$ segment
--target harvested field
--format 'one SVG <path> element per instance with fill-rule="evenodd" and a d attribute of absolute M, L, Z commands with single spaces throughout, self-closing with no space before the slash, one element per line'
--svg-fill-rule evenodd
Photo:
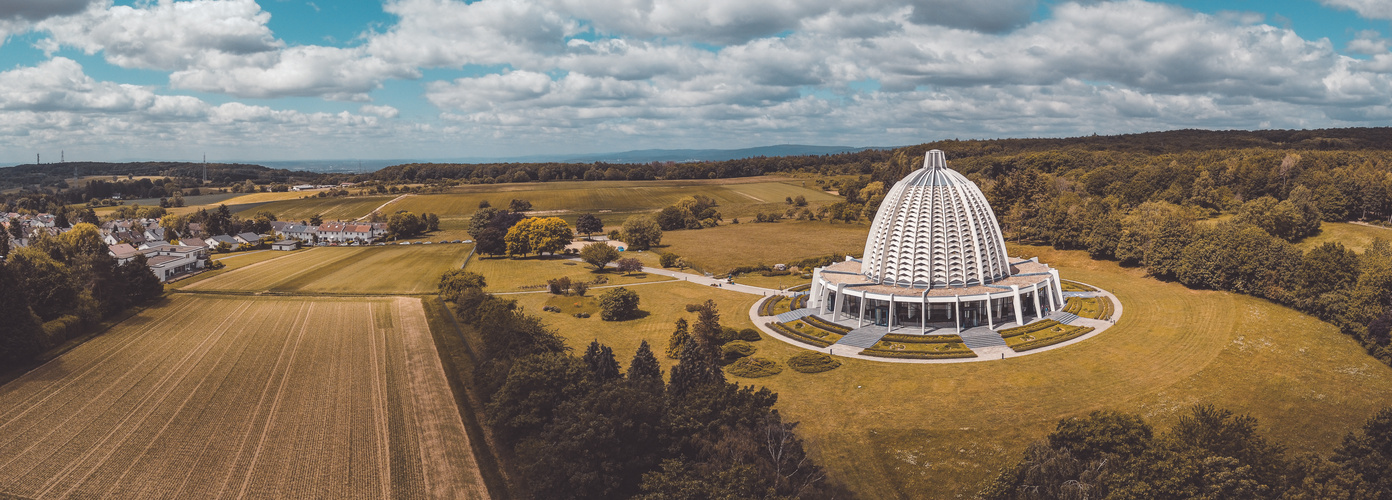
<path fill-rule="evenodd" d="M 31 498 L 164 497 L 173 498 L 487 498 L 487 493 L 430 335 L 418 298 L 291 300 L 177 296 L 0 388 L 0 494 Z"/>
<path fill-rule="evenodd" d="M 257 211 L 268 211 L 277 215 L 278 220 L 296 221 L 307 220 L 318 214 L 326 221 L 335 220 L 353 220 L 367 215 L 382 204 L 394 199 L 397 195 L 382 195 L 378 196 L 344 197 L 316 197 L 247 204 L 245 208 L 235 213 L 242 217 L 252 217 Z"/>
<path fill-rule="evenodd" d="M 253 264 L 184 286 L 183 290 L 204 291 L 277 292 L 371 294 L 417 294 L 435 292 L 440 274 L 461 267 L 472 246 L 463 244 L 429 245 L 366 247 L 319 247 L 293 252 L 288 255 Z"/>

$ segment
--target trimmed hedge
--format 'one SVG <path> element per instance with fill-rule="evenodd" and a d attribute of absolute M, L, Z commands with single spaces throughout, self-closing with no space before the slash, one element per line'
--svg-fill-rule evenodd
<path fill-rule="evenodd" d="M 792 292 L 796 292 L 808 290 L 811 288 L 811 284 L 809 283 L 797 285 L 789 288 L 788 291 Z"/>
<path fill-rule="evenodd" d="M 1072 285 L 1071 286 L 1081 289 L 1083 291 L 1097 291 L 1097 289 L 1095 288 L 1078 282 L 1066 280 L 1062 280 L 1063 284 L 1066 286 Z"/>
<path fill-rule="evenodd" d="M 805 334 L 788 327 L 782 323 L 766 323 L 770 328 L 779 333 L 794 340 L 818 347 L 827 347 L 833 344 L 832 342 Z"/>
<path fill-rule="evenodd" d="M 1111 319 L 1114 313 L 1114 305 L 1111 299 L 1105 296 L 1098 297 L 1101 304 L 1099 316 L 1099 320 L 1107 321 Z"/>
<path fill-rule="evenodd" d="M 754 354 L 758 349 L 747 341 L 735 340 L 727 343 L 721 347 L 722 356 L 726 363 L 732 363 L 737 360 Z"/>
<path fill-rule="evenodd" d="M 978 357 L 975 353 L 969 350 L 965 351 L 934 352 L 912 351 L 896 351 L 873 349 L 866 349 L 861 351 L 861 354 L 868 356 L 888 358 L 913 359 L 949 359 L 972 358 Z"/>
<path fill-rule="evenodd" d="M 833 357 L 825 353 L 808 351 L 792 356 L 787 361 L 788 366 L 794 370 L 803 373 L 819 373 L 831 370 L 841 366 L 841 362 Z"/>
<path fill-rule="evenodd" d="M 1068 341 L 1091 332 L 1095 329 L 1091 327 L 1074 327 L 1075 329 L 1057 336 L 1025 342 L 1011 347 L 1014 351 L 1021 352 L 1044 347 Z"/>
<path fill-rule="evenodd" d="M 782 301 L 786 297 L 782 295 L 774 295 L 764 299 L 759 308 L 759 316 L 774 316 L 773 312 L 778 302 Z"/>
<path fill-rule="evenodd" d="M 747 378 L 758 378 L 770 376 L 781 373 L 784 369 L 777 362 L 766 358 L 747 357 L 741 359 L 725 368 L 727 372 L 736 376 Z"/>
<path fill-rule="evenodd" d="M 807 316 L 801 319 L 802 321 L 817 328 L 841 335 L 848 333 L 853 329 L 847 327 L 826 321 L 816 316 Z"/>
<path fill-rule="evenodd" d="M 804 294 L 805 295 L 799 295 L 794 297 L 790 305 L 790 310 L 796 310 L 804 308 L 807 306 L 809 296 Z"/>
<path fill-rule="evenodd" d="M 1003 338 L 1010 338 L 1045 330 L 1061 324 L 1053 320 L 1043 320 L 1023 326 L 1005 329 L 998 332 Z"/>
<path fill-rule="evenodd" d="M 887 334 L 880 340 L 892 342 L 924 344 L 951 343 L 957 343 L 962 342 L 961 337 L 957 335 L 917 335 L 895 334 Z"/>

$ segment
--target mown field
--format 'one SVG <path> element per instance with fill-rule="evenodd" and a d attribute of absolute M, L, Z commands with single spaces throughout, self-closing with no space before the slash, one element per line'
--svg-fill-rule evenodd
<path fill-rule="evenodd" d="M 295 221 L 307 220 L 317 215 L 326 221 L 337 220 L 353 220 L 368 215 L 379 206 L 395 198 L 398 195 L 382 195 L 380 196 L 306 198 L 253 203 L 248 207 L 233 213 L 242 217 L 251 217 L 260 211 L 267 211 L 276 215 L 278 220 Z"/>
<path fill-rule="evenodd" d="M 1061 269 L 1063 277 L 1100 286 L 1114 292 L 1125 305 L 1125 314 L 1116 326 L 1085 342 L 1070 347 L 1007 360 L 964 364 L 901 364 L 845 359 L 842 368 L 812 376 L 788 370 L 771 377 L 739 381 L 768 387 L 779 393 L 778 407 L 789 419 L 803 422 L 799 428 L 820 463 L 864 498 L 969 498 L 1003 466 L 1017 460 L 1028 443 L 1048 433 L 1058 420 L 1104 408 L 1139 413 L 1162 426 L 1169 425 L 1189 404 L 1210 403 L 1257 417 L 1262 432 L 1294 451 L 1329 451 L 1348 432 L 1392 400 L 1392 369 L 1367 356 L 1356 343 L 1325 322 L 1263 300 L 1225 292 L 1198 291 L 1144 277 L 1143 271 L 1089 259 L 1084 252 L 1056 251 L 1045 247 L 1011 246 L 1012 256 L 1037 256 Z M 549 321 L 577 350 L 595 338 L 611 346 L 625 366 L 644 338 L 661 353 L 677 317 L 692 318 L 683 305 L 716 298 L 727 326 L 748 327 L 747 311 L 760 297 L 679 282 L 635 286 L 647 317 L 615 324 L 539 311 L 550 299 L 545 293 L 509 296 Z M 783 362 L 801 349 L 766 337 L 755 355 Z"/>
<path fill-rule="evenodd" d="M 435 292 L 440 274 L 462 266 L 472 247 L 466 244 L 352 247 L 319 247 L 292 252 L 288 255 L 274 257 L 183 286 L 186 291 L 221 291 L 342 294 L 418 294 Z"/>
<path fill-rule="evenodd" d="M 746 223 L 696 230 L 671 231 L 664 233 L 660 250 L 681 255 L 695 266 L 707 272 L 722 273 L 736 266 L 762 263 L 770 265 L 838 253 L 853 255 L 861 255 L 870 226 L 868 222 L 834 224 L 822 221 L 806 221 L 784 220 L 776 223 Z"/>
<path fill-rule="evenodd" d="M 542 290 L 536 287 L 545 286 L 550 279 L 568 278 L 573 282 L 591 283 L 601 278 L 607 281 L 591 286 L 606 286 L 658 281 L 670 281 L 672 277 L 643 273 L 623 274 L 611 269 L 604 272 L 595 272 L 594 267 L 584 263 L 565 259 L 548 257 L 542 258 L 515 259 L 496 257 L 481 258 L 477 256 L 468 265 L 467 270 L 483 275 L 488 285 L 485 291 L 492 293 L 500 293 Z M 598 289 L 592 295 L 602 292 Z"/>
<path fill-rule="evenodd" d="M 178 295 L 0 388 L 0 494 L 31 498 L 308 498 L 488 498 L 418 298 L 354 299 L 208 298 Z"/>
<path fill-rule="evenodd" d="M 748 178 L 703 180 L 583 182 L 579 181 L 494 185 L 475 185 L 458 187 L 445 194 L 414 195 L 392 204 L 388 209 L 436 213 L 443 217 L 467 216 L 477 210 L 480 202 L 486 200 L 493 206 L 505 208 L 513 198 L 530 201 L 535 211 L 570 211 L 560 215 L 570 220 L 580 213 L 592 212 L 605 218 L 607 223 L 618 224 L 630 213 L 656 210 L 674 203 L 681 198 L 698 194 L 712 197 L 719 205 L 719 210 L 728 218 L 741 215 L 741 209 L 750 205 L 769 205 L 786 206 L 785 199 L 802 195 L 810 202 L 833 202 L 840 199 L 817 189 L 802 187 L 814 183 L 778 177 L 752 177 Z"/>
<path fill-rule="evenodd" d="M 1365 251 L 1375 238 L 1380 238 L 1387 241 L 1392 242 L 1392 229 L 1349 223 L 1340 223 L 1322 222 L 1320 234 L 1305 238 L 1296 244 L 1304 252 L 1328 242 L 1337 242 L 1352 250 L 1360 253 Z"/>

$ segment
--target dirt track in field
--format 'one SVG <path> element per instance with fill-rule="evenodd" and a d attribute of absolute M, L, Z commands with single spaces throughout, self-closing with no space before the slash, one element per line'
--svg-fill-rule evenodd
<path fill-rule="evenodd" d="M 418 298 L 353 299 L 219 298 L 177 296 L 0 388 L 0 493 L 35 498 L 488 498 L 432 340 Z"/>

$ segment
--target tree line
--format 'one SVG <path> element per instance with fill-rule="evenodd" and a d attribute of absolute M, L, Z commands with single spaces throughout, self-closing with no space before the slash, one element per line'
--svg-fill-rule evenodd
<path fill-rule="evenodd" d="M 0 322 L 0 361 L 6 368 L 23 365 L 33 361 L 42 352 L 89 331 L 102 321 L 160 296 L 164 287 L 149 269 L 143 254 L 120 264 L 110 255 L 97 227 L 86 223 L 78 223 L 72 230 L 55 237 L 41 231 L 26 247 L 9 249 L 7 238 L 0 237 L 0 256 L 4 257 L 0 270 L 0 302 L 6 310 L 6 320 Z"/>
<path fill-rule="evenodd" d="M 441 277 L 440 290 L 461 320 L 479 333 L 482 363 L 476 368 L 475 383 L 487 402 L 484 416 L 521 469 L 530 496 L 549 499 L 798 498 L 848 498 L 850 493 L 826 480 L 824 470 L 808 457 L 794 423 L 784 421 L 774 406 L 778 396 L 766 388 L 740 387 L 725 380 L 719 364 L 719 314 L 713 303 L 704 304 L 671 374 L 665 377 L 651 346 L 644 342 L 626 367 L 620 364 L 609 347 L 593 341 L 579 356 L 572 352 L 559 334 L 517 307 L 516 303 L 484 293 L 485 279 L 476 274 L 456 269 Z"/>
<path fill-rule="evenodd" d="M 1160 432 L 1138 415 L 1112 411 L 1097 411 L 1083 417 L 1060 420 L 1052 433 L 1028 447 L 1018 462 L 1005 468 L 979 496 L 988 500 L 1083 499 L 1268 499 L 1387 500 L 1392 496 L 1392 406 L 1371 417 L 1361 428 L 1349 432 L 1329 456 L 1305 452 L 1293 455 L 1258 432 L 1257 419 L 1205 404 L 1190 407 L 1168 431 Z"/>

